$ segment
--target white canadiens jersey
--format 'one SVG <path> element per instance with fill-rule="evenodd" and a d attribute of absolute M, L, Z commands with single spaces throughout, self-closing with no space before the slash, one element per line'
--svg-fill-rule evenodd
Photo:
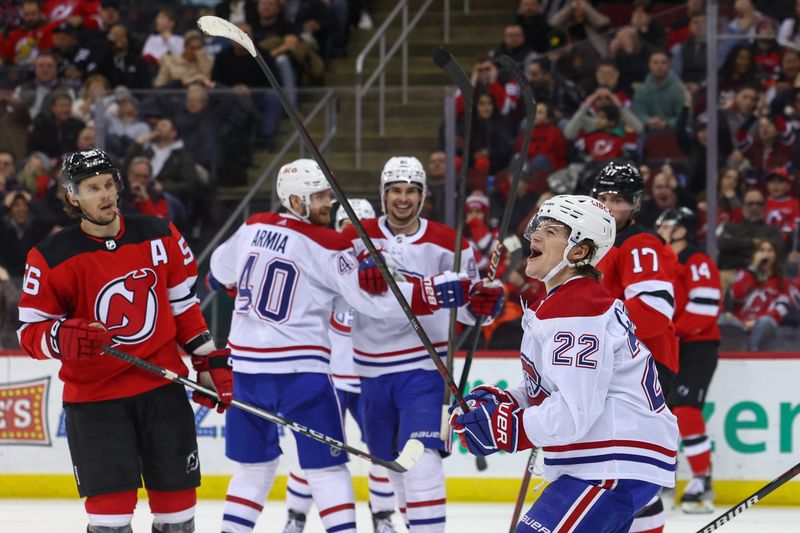
<path fill-rule="evenodd" d="M 339 309 L 335 306 L 330 318 L 328 331 L 331 345 L 331 361 L 330 366 L 331 374 L 335 388 L 347 392 L 360 393 L 360 379 L 355 370 L 353 359 L 353 347 L 351 335 L 352 322 L 355 312 L 351 309 Z"/>
<path fill-rule="evenodd" d="M 356 373 L 363 377 L 375 377 L 387 374 L 418 369 L 435 371 L 436 367 L 407 318 L 402 312 L 382 318 L 375 318 L 364 313 L 360 307 L 354 307 L 357 311 L 353 322 L 352 335 Z M 393 234 L 383 217 L 362 221 L 364 228 L 376 247 L 383 249 L 383 253 L 389 255 L 396 266 L 398 273 L 408 277 L 429 277 L 454 268 L 455 231 L 447 226 L 420 218 L 420 227 L 413 235 Z M 449 309 L 440 309 L 429 315 L 418 316 L 419 321 L 437 352 L 444 359 L 446 355 L 449 323 Z M 476 283 L 479 279 L 473 252 L 465 239 L 462 243 L 461 269 Z M 351 225 L 342 232 L 352 243 L 357 255 L 366 249 Z M 463 307 L 458 310 L 458 321 L 467 324 L 474 324 L 474 317 Z"/>
<path fill-rule="evenodd" d="M 363 292 L 358 287 L 357 266 L 348 242 L 333 230 L 301 221 L 289 214 L 263 213 L 253 216 L 229 239 L 214 251 L 211 260 L 211 273 L 223 286 L 237 288 L 228 346 L 232 353 L 233 367 L 235 372 L 280 374 L 300 372 L 329 373 L 331 352 L 328 330 L 333 300 L 341 294 L 349 305 L 365 312 L 396 316 L 403 312 L 390 292 L 375 298 Z M 410 300 L 413 286 L 402 282 L 401 289 Z"/>
<path fill-rule="evenodd" d="M 614 297 L 598 283 L 588 278 L 574 277 L 526 310 L 523 317 L 524 334 L 521 347 L 521 359 L 524 376 L 522 384 L 510 391 L 525 410 L 523 414 L 524 428 L 531 442 L 544 451 L 545 479 L 552 481 L 563 475 L 589 480 L 634 479 L 669 487 L 674 486 L 678 437 L 677 421 L 666 405 L 652 354 L 637 338 L 623 303 Z"/>

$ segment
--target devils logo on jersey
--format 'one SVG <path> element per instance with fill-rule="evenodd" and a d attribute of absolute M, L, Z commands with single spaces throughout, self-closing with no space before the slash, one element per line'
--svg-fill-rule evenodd
<path fill-rule="evenodd" d="M 133 344 L 142 342 L 150 337 L 154 333 L 158 309 L 157 297 L 154 290 L 157 280 L 156 274 L 152 269 L 146 268 L 133 271 L 108 283 L 99 291 L 95 304 L 95 316 L 108 327 L 109 331 L 113 333 L 114 344 Z"/>

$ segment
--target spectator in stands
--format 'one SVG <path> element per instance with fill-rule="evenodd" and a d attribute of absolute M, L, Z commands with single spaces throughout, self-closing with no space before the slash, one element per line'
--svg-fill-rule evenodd
<path fill-rule="evenodd" d="M 527 56 L 534 51 L 526 44 L 523 29 L 519 24 L 510 24 L 505 27 L 503 41 L 492 53 L 492 57 L 495 58 L 505 55 L 509 57 L 521 65 L 524 62 Z"/>
<path fill-rule="evenodd" d="M 776 250 L 780 250 L 782 245 L 782 238 L 779 229 L 766 223 L 765 214 L 765 196 L 759 189 L 750 189 L 745 193 L 742 212 L 743 221 L 739 223 L 726 223 L 718 241 L 719 252 L 718 265 L 721 271 L 746 268 L 754 252 L 754 240 L 759 239 L 768 239 L 773 243 Z"/>
<path fill-rule="evenodd" d="M 78 135 L 76 142 L 76 147 L 78 151 L 82 151 L 87 150 L 93 147 L 97 146 L 96 131 L 94 127 L 87 126 L 82 129 Z"/>
<path fill-rule="evenodd" d="M 203 38 L 198 30 L 189 30 L 183 36 L 183 49 L 181 53 L 176 55 L 169 54 L 164 56 L 161 61 L 159 71 L 154 81 L 154 87 L 187 87 L 194 83 L 200 83 L 209 88 L 213 86 L 210 78 L 214 60 L 204 51 Z"/>
<path fill-rule="evenodd" d="M 79 96 L 73 103 L 72 110 L 72 116 L 88 124 L 94 121 L 93 113 L 95 104 L 102 102 L 110 93 L 110 85 L 107 79 L 101 74 L 93 74 L 87 77 L 80 91 Z"/>
<path fill-rule="evenodd" d="M 280 102 L 273 90 L 265 90 L 270 86 L 257 63 L 253 61 L 248 51 L 234 42 L 232 45 L 219 53 L 215 59 L 211 77 L 214 83 L 234 88 L 244 98 L 251 97 L 252 101 L 260 112 L 258 132 L 259 143 L 264 147 L 272 148 L 282 111 Z M 252 38 L 252 29 L 248 23 L 239 23 L 237 27 Z M 271 69 L 275 69 L 274 61 L 271 55 L 267 52 L 263 53 L 265 61 Z M 240 101 L 240 110 L 246 111 L 252 106 L 246 106 L 244 102 Z M 242 118 L 253 118 L 253 113 L 245 113 Z M 243 126 L 236 131 L 242 132 L 249 130 Z M 264 89 L 253 93 L 251 89 Z"/>
<path fill-rule="evenodd" d="M 296 90 L 298 83 L 298 74 L 291 60 L 291 53 L 299 44 L 299 33 L 296 27 L 287 21 L 283 16 L 282 8 L 279 0 L 258 0 L 257 7 L 257 19 L 251 22 L 255 42 L 263 49 L 268 51 L 276 63 L 282 85 L 292 104 L 296 106 L 297 100 Z"/>
<path fill-rule="evenodd" d="M 620 71 L 613 59 L 603 59 L 595 72 L 595 84 L 592 91 L 602 87 L 607 89 L 614 94 L 624 107 L 630 107 L 631 100 L 631 96 L 633 92 L 632 88 L 623 86 L 619 83 L 620 77 Z"/>
<path fill-rule="evenodd" d="M 589 133 L 599 129 L 596 119 L 597 112 L 602 108 L 612 106 L 617 108 L 622 128 L 631 133 L 640 133 L 644 127 L 642 123 L 622 102 L 612 91 L 603 86 L 599 86 L 596 90 L 585 99 L 578 110 L 565 125 L 564 135 L 567 140 L 574 141 L 583 133 Z"/>
<path fill-rule="evenodd" d="M 34 68 L 34 79 L 25 82 L 17 86 L 13 94 L 14 98 L 19 99 L 27 108 L 31 119 L 35 119 L 42 110 L 50 110 L 52 103 L 52 95 L 54 91 L 65 92 L 73 96 L 73 91 L 58 78 L 56 58 L 50 53 L 42 53 L 35 59 Z"/>
<path fill-rule="evenodd" d="M 4 91 L 0 91 L 0 149 L 4 150 L 8 150 L 15 154 L 17 159 L 23 158 L 26 153 L 27 147 L 27 142 L 31 120 L 28 110 L 24 103 L 19 99 Z"/>
<path fill-rule="evenodd" d="M 769 170 L 775 167 L 785 167 L 792 162 L 794 143 L 796 137 L 793 131 L 786 129 L 785 123 L 782 119 L 783 131 L 779 133 L 774 122 L 766 116 L 762 116 L 756 120 L 756 133 L 754 137 L 749 134 L 749 122 L 745 122 L 737 133 L 737 147 L 748 161 L 755 175 L 748 180 L 753 184 L 762 182 Z"/>
<path fill-rule="evenodd" d="M 659 215 L 668 209 L 680 207 L 687 207 L 696 213 L 697 209 L 696 202 L 690 193 L 680 186 L 672 168 L 669 164 L 664 164 L 652 179 L 651 198 L 644 200 L 637 218 L 637 223 L 647 228 L 655 229 L 655 222 Z"/>
<path fill-rule="evenodd" d="M 40 113 L 33 122 L 33 127 L 28 142 L 28 151 L 41 151 L 56 160 L 66 153 L 75 151 L 78 135 L 85 126 L 85 123 L 71 116 L 71 111 L 73 99 L 67 92 L 57 92 L 52 95 L 50 113 Z"/>
<path fill-rule="evenodd" d="M 42 152 L 37 151 L 29 154 L 21 168 L 17 174 L 17 183 L 21 189 L 27 191 L 38 198 L 42 195 L 51 179 L 51 173 L 53 169 L 53 164 L 50 157 L 46 154 Z"/>
<path fill-rule="evenodd" d="M 790 47 L 796 50 L 800 49 L 800 0 L 795 0 L 795 11 L 794 16 L 785 19 L 781 24 L 777 35 L 778 44 L 783 47 Z"/>
<path fill-rule="evenodd" d="M 537 58 L 528 65 L 526 75 L 531 84 L 537 102 L 546 102 L 552 107 L 556 121 L 566 120 L 574 114 L 579 107 L 584 97 L 582 88 L 558 73 L 552 71 L 552 64 L 548 58 Z"/>
<path fill-rule="evenodd" d="M 22 13 L 22 20 L 20 26 L 13 28 L 8 28 L 6 38 L 2 48 L 4 63 L 11 65 L 24 65 L 33 64 L 38 56 L 43 52 L 52 49 L 52 25 L 47 23 L 47 19 L 43 14 L 38 0 L 24 0 L 21 7 Z"/>
<path fill-rule="evenodd" d="M 13 151 L 5 149 L 0 149 L 0 195 L 4 195 L 14 180 L 15 182 L 16 164 L 16 156 Z"/>
<path fill-rule="evenodd" d="M 667 43 L 667 33 L 662 25 L 652 20 L 651 13 L 651 6 L 649 2 L 645 0 L 635 0 L 630 23 L 636 30 L 640 41 L 652 49 L 666 49 Z"/>
<path fill-rule="evenodd" d="M 739 87 L 733 99 L 726 102 L 721 106 L 730 133 L 732 142 L 735 146 L 737 142 L 736 136 L 742 131 L 751 134 L 755 124 L 755 114 L 759 99 L 758 91 L 755 86 L 747 85 Z M 744 131 L 742 128 L 746 121 L 749 125 Z"/>
<path fill-rule="evenodd" d="M 769 170 L 765 178 L 767 192 L 766 207 L 766 222 L 780 229 L 785 245 L 790 248 L 794 248 L 792 240 L 797 238 L 798 225 L 800 221 L 800 201 L 791 194 L 792 184 L 789 173 L 785 167 L 777 167 Z"/>
<path fill-rule="evenodd" d="M 756 9 L 751 0 L 736 0 L 734 3 L 734 17 L 728 24 L 726 28 L 726 33 L 741 36 L 741 39 L 730 39 L 732 47 L 742 41 L 752 42 L 756 32 L 756 23 L 763 15 Z M 721 41 L 722 47 L 726 46 Z"/>
<path fill-rule="evenodd" d="M 595 129 L 584 130 L 575 143 L 575 149 L 595 161 L 600 162 L 623 157 L 629 158 L 637 155 L 637 137 L 636 133 L 627 129 L 620 119 L 622 107 L 612 104 L 607 104 L 598 107 L 593 118 Z"/>
<path fill-rule="evenodd" d="M 53 30 L 53 47 L 52 52 L 58 61 L 59 77 L 75 91 L 79 89 L 87 75 L 93 73 L 97 67 L 96 59 L 92 50 L 80 44 L 78 40 L 77 29 L 66 21 Z"/>
<path fill-rule="evenodd" d="M 733 313 L 727 312 L 720 316 L 721 335 L 724 346 L 746 344 L 748 351 L 766 351 L 775 339 L 778 327 L 790 309 L 790 282 L 783 275 L 783 262 L 773 242 L 768 239 L 755 239 L 753 245 L 754 250 L 746 266 L 738 271 L 730 291 L 734 305 Z"/>
<path fill-rule="evenodd" d="M 546 52 L 548 49 L 547 36 L 550 28 L 547 22 L 547 18 L 542 12 L 541 5 L 539 0 L 520 0 L 515 22 L 518 25 L 522 28 L 525 36 L 525 43 L 530 49 L 539 54 Z"/>
<path fill-rule="evenodd" d="M 780 101 L 776 102 L 777 95 L 787 91 L 795 89 L 798 84 L 798 77 L 800 77 L 800 51 L 788 47 L 783 50 L 781 62 L 781 67 L 766 94 L 766 98 L 770 105 L 778 105 L 779 109 L 773 110 L 773 114 L 782 112 L 783 105 L 780 105 Z"/>
<path fill-rule="evenodd" d="M 105 149 L 108 153 L 119 161 L 123 160 L 131 144 L 150 133 L 150 128 L 145 121 L 139 119 L 138 102 L 125 86 L 119 86 L 114 89 L 113 97 L 117 107 L 117 115 L 106 115 Z"/>
<path fill-rule="evenodd" d="M 743 221 L 743 201 L 745 193 L 745 183 L 744 176 L 737 169 L 730 167 L 725 167 L 720 172 L 718 178 L 718 212 L 727 213 L 728 219 L 732 222 L 739 222 Z"/>
<path fill-rule="evenodd" d="M 762 87 L 766 86 L 774 79 L 780 68 L 781 62 L 781 52 L 776 39 L 776 27 L 774 21 L 764 16 L 757 22 L 756 39 L 752 46 L 753 60 L 757 67 L 757 78 Z"/>
<path fill-rule="evenodd" d="M 323 58 L 327 65 L 332 57 L 335 20 L 334 13 L 329 1 L 321 0 L 288 0 L 284 6 L 284 13 L 286 17 L 300 32 L 299 37 Z"/>
<path fill-rule="evenodd" d="M 705 80 L 707 71 L 706 51 L 707 47 L 706 34 L 706 17 L 704 13 L 694 13 L 689 20 L 689 38 L 672 49 L 672 68 L 681 80 L 689 85 L 692 91 L 696 92 Z M 721 61 L 727 56 L 719 56 Z"/>
<path fill-rule="evenodd" d="M 554 122 L 554 111 L 546 102 L 539 102 L 536 109 L 535 124 L 532 130 L 528 151 L 525 157 L 531 172 L 541 172 L 548 174 L 565 167 L 567 162 L 568 148 L 564 135 Z M 524 139 L 521 131 L 517 138 L 514 151 L 519 155 Z"/>
<path fill-rule="evenodd" d="M 677 75 L 670 69 L 670 61 L 666 52 L 656 51 L 651 54 L 649 61 L 649 73 L 644 83 L 635 90 L 634 97 L 633 110 L 650 131 L 661 131 L 669 129 L 674 129 L 684 103 L 684 96 L 681 82 Z"/>
<path fill-rule="evenodd" d="M 163 193 L 163 186 L 156 180 L 152 179 L 152 169 L 150 160 L 142 156 L 132 158 L 127 171 L 128 192 L 127 198 L 134 210 L 139 213 L 171 220 L 169 204 Z"/>
<path fill-rule="evenodd" d="M 95 30 L 99 28 L 101 20 L 100 15 L 100 2 L 97 0 L 48 0 L 44 5 L 44 11 L 50 21 L 57 24 L 64 21 L 77 28 L 83 28 L 89 30 Z"/>
<path fill-rule="evenodd" d="M 444 209 L 442 208 L 445 204 L 445 187 L 446 165 L 446 155 L 444 151 L 440 150 L 434 150 L 430 153 L 426 172 L 428 189 L 433 205 L 441 207 L 434 211 L 432 219 L 438 222 L 444 222 Z"/>
<path fill-rule="evenodd" d="M 470 167 L 479 170 L 485 175 L 492 174 L 508 166 L 512 153 L 512 140 L 510 128 L 507 121 L 496 109 L 493 97 L 487 91 L 475 95 L 476 100 L 470 141 Z M 464 119 L 462 117 L 457 124 L 457 143 L 461 143 L 463 148 Z"/>
<path fill-rule="evenodd" d="M 163 185 L 163 190 L 174 195 L 185 205 L 191 209 L 195 208 L 195 199 L 201 185 L 193 158 L 185 148 L 171 119 L 167 118 L 160 118 L 152 132 L 146 134 L 130 147 L 127 155 L 125 169 L 129 166 L 134 157 L 143 156 L 150 160 L 152 168 L 152 175 Z M 196 209 L 193 214 L 198 215 Z"/>
<path fill-rule="evenodd" d="M 255 20 L 257 17 L 256 0 L 221 0 L 215 7 L 215 15 L 219 17 L 227 20 L 237 25 L 248 21 Z"/>
<path fill-rule="evenodd" d="M 180 138 L 183 140 L 185 148 L 189 152 L 196 163 L 202 166 L 209 172 L 215 171 L 217 156 L 216 134 L 220 125 L 209 105 L 209 95 L 204 86 L 196 83 L 189 86 L 186 91 L 184 106 L 177 114 L 174 121 Z"/>
<path fill-rule="evenodd" d="M 505 116 L 509 115 L 516 109 L 520 90 L 516 83 L 512 80 L 502 83 L 498 78 L 498 70 L 491 57 L 485 56 L 472 65 L 471 82 L 474 92 L 484 91 L 490 93 L 495 101 L 495 106 L 500 113 Z M 457 118 L 464 114 L 464 103 L 463 96 L 459 91 L 456 95 L 455 102 Z"/>
<path fill-rule="evenodd" d="M 619 74 L 619 84 L 623 87 L 630 88 L 643 82 L 648 73 L 648 65 L 650 56 L 654 49 L 647 43 L 641 40 L 635 27 L 629 26 L 620 29 L 609 45 L 609 56 L 613 59 Z"/>
<path fill-rule="evenodd" d="M 20 289 L 21 281 L 15 282 L 6 269 L 0 266 L 0 349 L 19 349 L 18 338 L 16 332 L 18 321 L 18 306 L 21 293 Z"/>
<path fill-rule="evenodd" d="M 579 43 L 588 42 L 598 61 L 607 55 L 608 43 L 604 33 L 610 23 L 610 19 L 595 9 L 588 0 L 571 0 L 563 8 L 551 15 L 548 21 L 550 26 L 564 30 L 569 36 L 569 40 L 573 43 Z"/>
<path fill-rule="evenodd" d="M 33 215 L 30 208 L 31 196 L 27 191 L 17 191 L 8 192 L 3 200 L 8 211 L 0 224 L 0 248 L 3 252 L 0 256 L 0 266 L 4 267 L 11 276 L 22 277 L 24 273 L 27 254 L 29 250 L 47 236 L 52 228 L 52 222 Z"/>
<path fill-rule="evenodd" d="M 464 235 L 475 254 L 476 265 L 481 277 L 485 277 L 488 271 L 497 236 L 496 231 L 492 231 L 489 225 L 489 198 L 481 191 L 477 190 L 471 192 L 466 199 L 464 212 L 465 222 Z M 503 276 L 501 271 L 497 277 Z"/>
<path fill-rule="evenodd" d="M 142 57 L 153 65 L 159 66 L 163 57 L 167 55 L 178 57 L 183 53 L 184 45 L 184 37 L 179 35 L 175 35 L 174 32 L 177 25 L 177 20 L 173 11 L 167 8 L 163 8 L 158 11 L 155 20 L 155 32 L 149 35 L 146 40 L 142 52 Z"/>
<path fill-rule="evenodd" d="M 112 87 L 123 85 L 129 88 L 136 89 L 150 88 L 152 84 L 151 66 L 141 57 L 138 49 L 131 44 L 127 28 L 122 24 L 116 24 L 108 30 L 108 40 L 98 54 L 98 63 L 97 72 L 106 76 Z"/>
<path fill-rule="evenodd" d="M 752 52 L 749 46 L 741 43 L 732 49 L 719 71 L 719 76 L 718 85 L 720 93 L 731 93 L 725 98 L 732 97 L 735 93 L 736 89 L 744 85 L 752 86 L 757 83 L 756 72 L 757 74 L 756 66 L 752 58 Z"/>

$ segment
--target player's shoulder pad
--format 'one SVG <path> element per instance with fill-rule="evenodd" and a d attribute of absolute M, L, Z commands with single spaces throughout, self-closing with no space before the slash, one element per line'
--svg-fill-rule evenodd
<path fill-rule="evenodd" d="M 572 318 L 600 316 L 607 312 L 609 308 L 613 306 L 615 300 L 614 296 L 599 283 L 589 278 L 581 278 L 565 284 L 559 287 L 548 297 L 543 301 L 535 311 L 537 318 L 541 320 L 560 318 Z"/>
<path fill-rule="evenodd" d="M 615 242 L 615 246 L 620 248 L 624 246 L 636 247 L 649 242 L 654 244 L 657 241 L 663 247 L 667 243 L 655 230 L 643 227 L 638 224 L 632 224 L 626 228 L 616 236 Z"/>
<path fill-rule="evenodd" d="M 415 242 L 418 244 L 431 243 L 453 252 L 455 251 L 456 236 L 456 232 L 454 228 L 438 222 L 426 219 L 427 224 L 425 232 L 421 238 Z M 461 250 L 467 250 L 470 246 L 465 238 L 462 238 Z"/>
<path fill-rule="evenodd" d="M 381 239 L 385 237 L 379 225 L 379 218 L 371 218 L 369 219 L 364 219 L 360 220 L 362 226 L 370 239 Z M 350 242 L 361 238 L 360 237 L 354 225 L 350 224 L 342 230 L 341 235 Z"/>
<path fill-rule="evenodd" d="M 125 228 L 125 234 L 122 238 L 123 242 L 127 235 L 131 240 L 130 242 L 140 242 L 157 238 L 168 236 L 172 234 L 172 227 L 169 220 L 150 215 L 127 215 L 124 220 Z"/>
<path fill-rule="evenodd" d="M 269 212 L 261 212 L 250 216 L 245 223 L 246 225 L 261 224 L 273 224 L 282 218 L 279 213 Z"/>

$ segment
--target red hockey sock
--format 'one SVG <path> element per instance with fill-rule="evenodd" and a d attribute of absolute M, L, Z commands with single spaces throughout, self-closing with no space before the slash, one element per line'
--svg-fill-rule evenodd
<path fill-rule="evenodd" d="M 677 418 L 685 454 L 694 476 L 705 475 L 710 471 L 711 459 L 711 443 L 706 434 L 706 429 L 701 410 L 696 407 L 680 406 L 674 408 L 673 412 Z"/>

